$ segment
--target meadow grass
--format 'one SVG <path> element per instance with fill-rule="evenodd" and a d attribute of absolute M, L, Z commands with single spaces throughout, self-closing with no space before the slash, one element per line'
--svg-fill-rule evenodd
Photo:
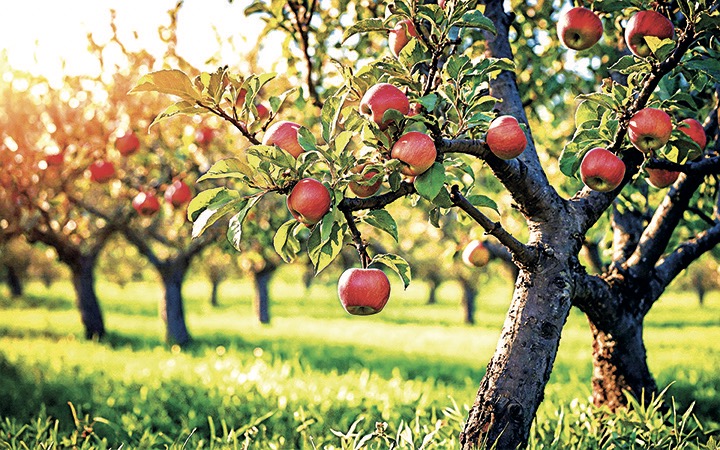
<path fill-rule="evenodd" d="M 200 279 L 189 279 L 184 289 L 188 325 L 195 341 L 184 349 L 165 347 L 156 306 L 162 293 L 158 284 L 148 281 L 120 287 L 100 281 L 98 288 L 109 334 L 102 343 L 81 341 L 82 334 L 69 283 L 59 282 L 49 290 L 36 283 L 29 283 L 25 299 L 11 301 L 0 292 L 0 414 L 5 422 L 0 428 L 18 437 L 23 426 L 36 437 L 54 429 L 48 416 L 59 418 L 59 435 L 79 439 L 95 416 L 105 418 L 92 425 L 93 446 L 125 444 L 132 447 L 229 445 L 256 448 L 330 448 L 356 445 L 361 436 L 375 433 L 373 442 L 389 442 L 385 432 L 377 433 L 374 422 L 387 422 L 396 441 L 402 432 L 412 442 L 431 435 L 438 448 L 452 447 L 486 365 L 493 352 L 511 293 L 511 286 L 496 280 L 482 287 L 474 327 L 462 324 L 456 286 L 449 282 L 441 287 L 438 304 L 425 305 L 426 287 L 416 282 L 406 291 L 394 283 L 392 301 L 381 315 L 352 318 L 341 309 L 332 284 L 315 283 L 305 292 L 293 270 L 282 270 L 271 286 L 271 325 L 258 325 L 252 314 L 252 285 L 245 280 L 231 280 L 221 285 L 219 308 L 209 306 L 209 285 Z M 678 411 L 684 411 L 696 400 L 693 410 L 709 433 L 720 424 L 720 348 L 720 294 L 710 294 L 703 309 L 687 294 L 670 291 L 648 316 L 645 331 L 649 364 L 661 387 L 672 382 L 668 394 L 676 398 Z M 588 417 L 587 400 L 590 393 L 590 334 L 583 314 L 573 311 L 563 332 L 561 346 L 533 436 L 543 442 L 565 443 L 570 448 L 570 437 L 557 440 L 549 430 L 566 429 L 567 437 L 577 428 L 559 426 L 574 415 Z M 68 401 L 77 409 L 78 420 L 72 418 Z"/>

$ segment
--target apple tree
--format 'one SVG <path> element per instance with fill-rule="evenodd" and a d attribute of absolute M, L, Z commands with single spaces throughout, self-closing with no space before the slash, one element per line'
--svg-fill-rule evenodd
<path fill-rule="evenodd" d="M 720 241 L 716 176 L 719 172 L 717 111 L 720 78 L 717 5 L 707 1 L 654 5 L 640 1 L 603 0 L 580 12 L 547 2 L 512 2 L 513 12 L 501 1 L 440 1 L 436 4 L 399 0 L 385 4 L 383 13 L 348 24 L 323 38 L 357 42 L 355 35 L 388 40 L 390 51 L 361 56 L 349 48 L 333 77 L 318 78 L 306 71 L 305 84 L 316 88 L 294 102 L 305 110 L 305 120 L 249 130 L 240 119 L 260 88 L 276 79 L 274 73 L 236 77 L 221 70 L 196 82 L 179 70 L 164 70 L 141 77 L 134 92 L 154 91 L 178 97 L 169 110 L 185 114 L 210 113 L 223 118 L 247 137 L 251 145 L 234 158 L 218 161 L 200 179 L 226 179 L 228 185 L 201 192 L 189 205 L 189 216 L 199 232 L 229 216 L 228 237 L 239 241 L 244 220 L 265 196 L 285 195 L 292 217 L 275 232 L 274 248 L 285 261 L 293 260 L 304 247 L 317 273 L 332 263 L 347 242 L 357 250 L 357 265 L 340 276 L 339 297 L 350 314 L 380 312 L 391 293 L 377 266 L 386 266 L 408 284 L 412 271 L 400 254 L 374 253 L 366 238 L 369 227 L 403 235 L 387 206 L 402 200 L 427 209 L 431 224 L 452 213 L 471 220 L 506 248 L 518 270 L 514 292 L 496 351 L 489 363 L 460 438 L 465 449 L 484 444 L 513 449 L 527 442 L 530 428 L 552 370 L 563 326 L 573 305 L 587 314 L 593 334 L 593 393 L 595 402 L 614 408 L 624 405 L 624 390 L 638 397 L 658 390 L 647 365 L 642 336 L 642 320 L 675 276 Z M 340 13 L 319 11 L 315 2 L 262 2 L 273 15 L 268 27 L 283 28 L 298 39 L 314 30 L 309 16 Z M 579 258 L 589 233 L 609 236 L 613 246 L 612 262 L 598 264 L 602 272 L 590 275 Z M 270 98 L 271 119 L 301 115 L 291 107 L 282 109 L 284 94 Z M 381 190 L 369 196 L 352 194 L 351 183 L 372 187 L 381 180 Z M 290 30 L 280 19 L 289 13 L 304 17 L 304 25 Z M 487 177 L 495 177 L 503 192 L 481 188 Z M 316 95 L 321 99 L 316 110 L 304 107 Z M 508 217 L 520 218 L 524 227 L 514 230 Z M 246 106 L 239 113 L 235 105 L 242 91 Z M 543 129 L 547 120 L 557 125 L 551 134 Z M 510 205 L 492 199 L 504 195 L 510 197 Z M 302 52 L 310 62 L 307 41 Z M 359 47 L 372 54 L 372 44 Z"/>

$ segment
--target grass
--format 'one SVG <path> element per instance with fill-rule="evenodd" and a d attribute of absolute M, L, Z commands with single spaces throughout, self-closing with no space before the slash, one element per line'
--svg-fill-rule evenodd
<path fill-rule="evenodd" d="M 26 432 L 44 442 L 55 439 L 89 442 L 95 447 L 125 444 L 133 448 L 204 447 L 222 443 L 236 449 L 251 443 L 253 448 L 341 448 L 370 434 L 377 445 L 403 434 L 419 446 L 426 435 L 441 448 L 453 445 L 486 365 L 494 350 L 512 289 L 498 281 L 484 286 L 478 299 L 477 326 L 463 325 L 453 283 L 442 285 L 437 305 L 425 305 L 426 292 L 422 283 L 415 283 L 406 291 L 394 284 L 392 301 L 380 316 L 349 317 L 337 302 L 334 285 L 314 284 L 307 293 L 298 288 L 299 280 L 288 267 L 272 283 L 271 325 L 259 325 L 252 316 L 252 284 L 242 279 L 221 285 L 219 308 L 209 307 L 209 284 L 191 278 L 184 288 L 188 324 L 195 341 L 189 347 L 168 349 L 161 341 L 162 332 L 156 313 L 161 290 L 155 282 L 132 283 L 123 288 L 100 281 L 98 288 L 109 334 L 104 343 L 83 342 L 69 283 L 58 283 L 50 290 L 31 282 L 24 300 L 10 301 L 0 293 L 0 431 L 17 437 Z M 693 412 L 709 432 L 720 424 L 720 348 L 720 294 L 710 294 L 703 309 L 689 296 L 670 291 L 648 316 L 645 331 L 650 367 L 662 386 L 672 383 L 667 394 L 676 398 L 678 411 L 685 412 L 695 400 Z M 564 429 L 560 442 L 572 448 L 572 417 L 588 417 L 591 336 L 582 313 L 573 311 L 563 332 L 560 350 L 534 433 L 538 449 L 557 439 L 550 431 Z M 388 422 L 388 429 L 375 429 L 375 422 Z M 0 435 L 0 448 L 21 448 L 4 443 Z M 75 418 L 67 402 L 77 408 Z"/>

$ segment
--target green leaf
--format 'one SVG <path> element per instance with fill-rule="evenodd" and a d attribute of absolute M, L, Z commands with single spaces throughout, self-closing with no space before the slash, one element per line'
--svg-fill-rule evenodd
<path fill-rule="evenodd" d="M 256 171 L 245 162 L 238 158 L 227 158 L 217 162 L 204 174 L 196 180 L 199 182 L 209 179 L 232 178 L 247 179 L 251 179 Z"/>
<path fill-rule="evenodd" d="M 460 74 L 463 69 L 469 65 L 470 61 L 469 57 L 465 55 L 452 55 L 448 60 L 445 66 L 445 69 L 449 78 L 454 79 L 458 79 Z"/>
<path fill-rule="evenodd" d="M 312 151 L 317 149 L 317 142 L 315 137 L 309 130 L 304 127 L 300 127 L 298 131 L 298 142 L 305 151 Z"/>
<path fill-rule="evenodd" d="M 720 61 L 716 59 L 712 58 L 700 59 L 701 58 L 697 58 L 689 60 L 681 64 L 685 67 L 685 68 L 698 71 L 702 71 L 714 79 L 715 81 L 720 82 Z"/>
<path fill-rule="evenodd" d="M 437 196 L 444 185 L 445 177 L 445 170 L 443 165 L 437 162 L 435 162 L 432 167 L 420 175 L 416 177 L 414 184 L 417 191 L 421 196 L 431 201 Z"/>
<path fill-rule="evenodd" d="M 201 99 L 201 94 L 197 91 L 189 77 L 182 71 L 171 69 L 173 70 L 163 70 L 147 74 L 140 78 L 136 86 L 129 91 L 129 93 L 148 92 L 157 92 L 177 96 L 193 104 Z"/>
<path fill-rule="evenodd" d="M 237 251 L 241 251 L 242 226 L 249 210 L 259 201 L 260 197 L 254 197 L 248 201 L 248 202 L 238 213 L 231 217 L 228 224 L 227 237 L 228 240 Z"/>
<path fill-rule="evenodd" d="M 325 142 L 330 142 L 330 136 L 334 134 L 336 125 L 341 109 L 341 107 L 348 92 L 345 92 L 341 95 L 337 93 L 333 96 L 326 100 L 322 108 L 321 113 L 322 137 Z"/>
<path fill-rule="evenodd" d="M 616 106 L 614 97 L 608 94 L 597 92 L 592 93 L 578 95 L 577 99 L 589 101 L 605 107 L 609 109 L 615 109 Z"/>
<path fill-rule="evenodd" d="M 666 59 L 672 52 L 675 47 L 675 41 L 672 39 L 660 39 L 654 36 L 645 36 L 644 38 L 648 45 L 651 50 L 658 60 L 662 61 Z"/>
<path fill-rule="evenodd" d="M 578 154 L 579 150 L 579 146 L 575 142 L 571 141 L 564 148 L 559 158 L 559 168 L 563 174 L 570 178 L 574 177 L 579 167 L 581 160 Z"/>
<path fill-rule="evenodd" d="M 485 208 L 489 208 L 495 211 L 495 212 L 499 212 L 498 206 L 494 200 L 487 196 L 480 194 L 474 194 L 466 197 L 466 200 L 471 203 L 474 207 L 478 208 L 482 207 Z"/>
<path fill-rule="evenodd" d="M 353 35 L 359 33 L 363 33 L 375 31 L 380 31 L 387 32 L 388 28 L 384 23 L 383 19 L 377 18 L 368 18 L 360 21 L 354 24 L 345 30 L 342 41 L 343 42 Z"/>
<path fill-rule="evenodd" d="M 237 192 L 224 187 L 216 187 L 218 188 L 207 189 L 197 194 L 190 202 L 187 209 L 187 218 L 193 223 L 197 217 L 203 209 L 204 209 L 211 203 L 217 199 L 232 198 Z"/>
<path fill-rule="evenodd" d="M 273 239 L 273 246 L 278 255 L 287 263 L 292 262 L 300 249 L 300 245 L 294 235 L 293 231 L 300 223 L 294 218 L 285 222 L 276 232 Z"/>
<path fill-rule="evenodd" d="M 423 106 L 425 110 L 429 111 L 433 111 L 437 103 L 438 97 L 436 93 L 432 93 L 417 99 L 417 102 Z"/>
<path fill-rule="evenodd" d="M 398 230 L 396 222 L 389 212 L 383 209 L 371 210 L 361 219 L 366 223 L 381 230 L 386 232 L 392 236 L 397 243 L 398 241 Z"/>
<path fill-rule="evenodd" d="M 372 259 L 369 267 L 376 267 L 380 264 L 384 265 L 395 272 L 401 279 L 406 290 L 411 281 L 411 270 L 409 265 L 406 260 L 399 256 L 394 254 L 377 254 Z"/>
<path fill-rule="evenodd" d="M 195 238 L 201 235 L 207 228 L 231 211 L 244 208 L 248 200 L 241 197 L 237 191 L 228 190 L 227 195 L 217 196 L 199 213 L 193 222 L 192 237 Z"/>
<path fill-rule="evenodd" d="M 478 10 L 473 10 L 465 13 L 458 22 L 452 24 L 459 27 L 478 28 L 496 34 L 498 33 L 493 23 L 489 18 L 485 16 Z"/>
<path fill-rule="evenodd" d="M 180 114 L 185 115 L 194 115 L 201 111 L 200 108 L 193 104 L 184 100 L 182 100 L 173 104 L 168 107 L 154 118 L 148 129 L 156 124 L 161 121 Z"/>
<path fill-rule="evenodd" d="M 332 216 L 327 215 L 322 219 L 329 222 L 324 227 L 321 223 L 314 227 L 308 240 L 308 255 L 313 265 L 316 275 L 326 268 L 340 253 L 343 246 L 343 239 L 347 225 L 336 222 Z M 327 239 L 322 239 L 322 234 L 323 228 L 330 228 Z"/>
<path fill-rule="evenodd" d="M 592 122 L 599 123 L 598 104 L 586 100 L 581 102 L 576 110 L 575 115 L 575 124 L 576 128 L 584 128 L 592 125 L 588 124 Z"/>
<path fill-rule="evenodd" d="M 619 59 L 616 63 L 611 66 L 608 70 L 622 72 L 627 69 L 637 64 L 635 58 L 631 55 L 625 55 Z"/>
<path fill-rule="evenodd" d="M 436 196 L 432 199 L 432 203 L 437 206 L 443 208 L 450 208 L 454 206 L 454 204 L 446 188 L 442 188 Z"/>

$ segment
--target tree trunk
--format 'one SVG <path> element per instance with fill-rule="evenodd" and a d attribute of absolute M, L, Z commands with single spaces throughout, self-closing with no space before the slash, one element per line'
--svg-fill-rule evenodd
<path fill-rule="evenodd" d="M 95 283 L 94 272 L 96 260 L 96 255 L 81 255 L 76 262 L 69 264 L 72 274 L 73 285 L 76 293 L 76 303 L 81 315 L 81 320 L 85 329 L 85 337 L 88 339 L 99 339 L 103 337 L 105 333 L 104 321 L 95 291 Z"/>
<path fill-rule="evenodd" d="M 185 320 L 182 292 L 182 286 L 184 278 L 189 266 L 188 262 L 181 258 L 166 261 L 160 269 L 160 273 L 164 289 L 164 298 L 160 305 L 159 312 L 164 324 L 166 328 L 166 341 L 171 344 L 183 345 L 188 343 L 191 338 L 188 331 Z"/>
<path fill-rule="evenodd" d="M 477 290 L 471 281 L 461 277 L 460 281 L 463 293 L 462 298 L 462 302 L 464 314 L 464 323 L 470 325 L 474 325 L 475 321 L 474 316 L 476 308 L 476 304 Z"/>
<path fill-rule="evenodd" d="M 210 302 L 212 307 L 216 307 L 219 306 L 218 297 L 218 290 L 220 282 L 220 280 L 215 279 L 211 281 L 211 295 Z"/>
<path fill-rule="evenodd" d="M 590 324 L 593 335 L 593 372 L 592 379 L 593 403 L 598 406 L 603 405 L 607 406 L 614 411 L 618 408 L 627 405 L 626 390 L 638 399 L 642 398 L 643 391 L 646 403 L 657 391 L 657 386 L 647 364 L 646 351 L 642 336 L 642 319 L 632 318 L 622 322 L 624 329 L 602 330 L 591 322 Z"/>
<path fill-rule="evenodd" d="M 426 280 L 428 285 L 429 293 L 427 303 L 428 305 L 432 305 L 437 303 L 437 296 L 438 284 L 434 279 L 430 278 Z"/>
<path fill-rule="evenodd" d="M 699 306 L 702 307 L 704 306 L 704 299 L 706 292 L 705 286 L 700 282 L 695 284 L 696 293 L 698 297 Z"/>
<path fill-rule="evenodd" d="M 274 265 L 267 264 L 263 269 L 252 273 L 256 291 L 254 305 L 256 316 L 261 324 L 270 324 L 269 297 L 269 283 L 273 275 L 276 268 Z"/>
<path fill-rule="evenodd" d="M 483 445 L 500 449 L 515 449 L 526 445 L 533 419 L 544 394 L 544 389 L 549 379 L 559 344 L 561 331 L 571 308 L 571 284 L 570 265 L 554 258 L 539 263 L 532 271 L 521 270 L 517 280 L 513 297 L 496 351 L 481 382 L 475 402 L 470 411 L 463 431 L 460 436 L 462 448 L 468 450 Z"/>
<path fill-rule="evenodd" d="M 10 292 L 12 298 L 16 298 L 23 295 L 23 284 L 21 279 L 17 271 L 14 266 L 7 264 L 9 265 L 5 265 L 7 277 L 7 281 Z"/>

